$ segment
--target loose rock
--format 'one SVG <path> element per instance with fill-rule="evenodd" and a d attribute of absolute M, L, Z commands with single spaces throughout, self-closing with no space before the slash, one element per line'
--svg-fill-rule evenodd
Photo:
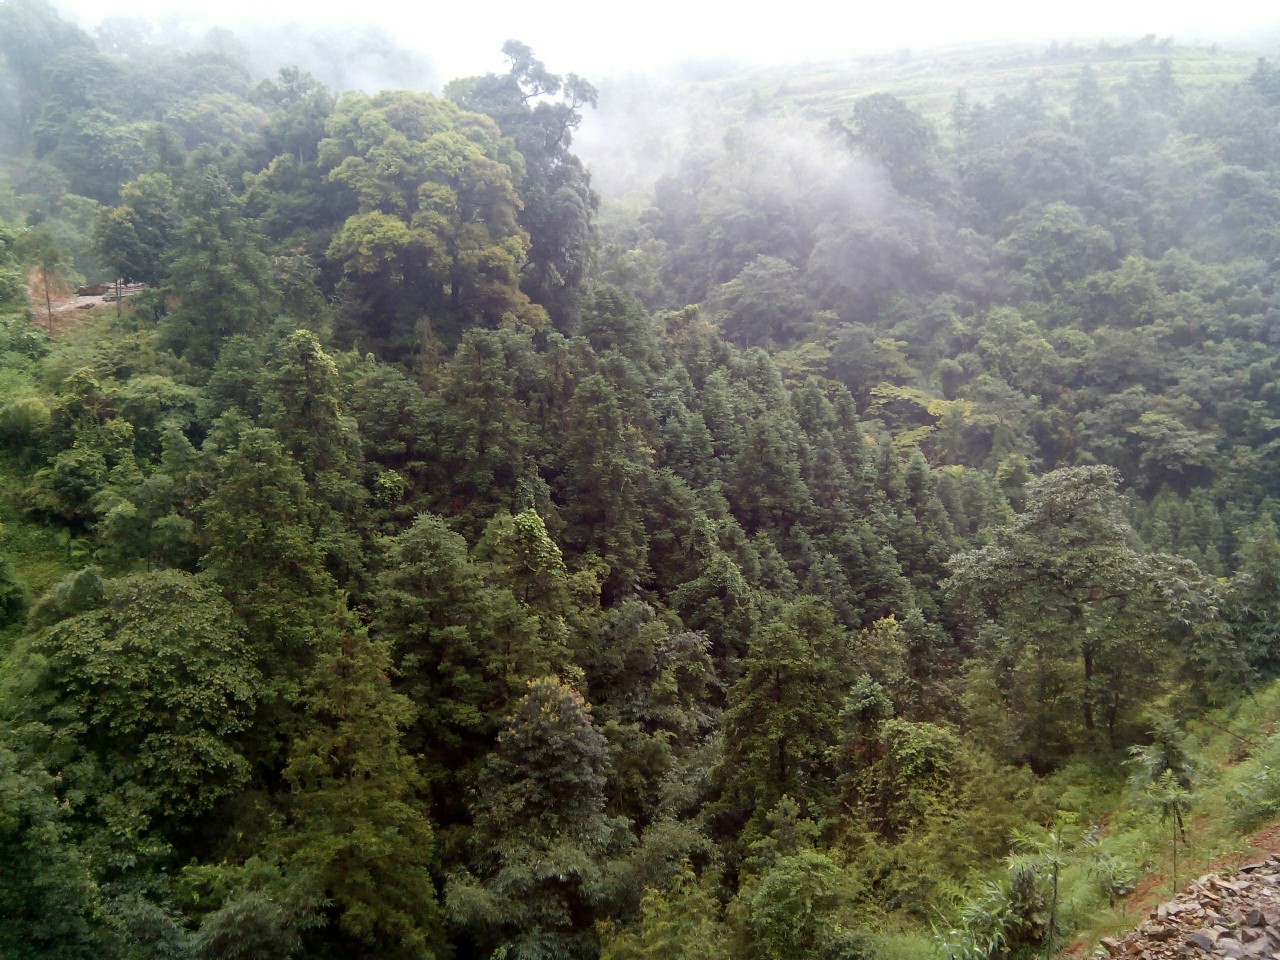
<path fill-rule="evenodd" d="M 1108 956 L 1171 960 L 1177 958 L 1218 958 L 1222 960 L 1280 960 L 1280 857 L 1271 857 L 1266 860 L 1248 864 L 1229 875 L 1207 875 L 1200 878 L 1174 899 L 1160 904 L 1136 931 L 1123 939 L 1103 938 L 1101 946 Z"/>

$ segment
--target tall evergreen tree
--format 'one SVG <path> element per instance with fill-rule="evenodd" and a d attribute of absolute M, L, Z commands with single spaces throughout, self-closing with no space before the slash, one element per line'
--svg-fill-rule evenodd
<path fill-rule="evenodd" d="M 208 545 L 199 563 L 221 587 L 246 627 L 269 685 L 274 712 L 286 708 L 296 698 L 301 680 L 311 667 L 314 636 L 323 615 L 317 605 L 330 599 L 336 586 L 324 563 L 325 555 L 317 537 L 321 519 L 301 467 L 292 459 L 271 430 L 257 428 L 244 431 L 233 448 L 221 457 L 212 492 L 199 508 Z M 261 727 L 267 736 L 281 737 L 283 718 L 276 712 L 272 722 Z"/>
<path fill-rule="evenodd" d="M 581 123 L 583 106 L 596 106 L 597 92 L 591 84 L 574 74 L 563 76 L 551 73 L 527 45 L 511 39 L 501 49 L 509 64 L 507 73 L 456 80 L 447 87 L 446 94 L 466 109 L 493 117 L 505 136 L 512 138 L 525 163 L 520 224 L 529 236 L 528 268 L 520 281 L 533 302 L 544 305 L 561 328 L 569 330 L 578 310 L 582 286 L 591 262 L 599 198 L 590 185 L 590 175 L 582 161 L 569 151 L 573 132 Z"/>
<path fill-rule="evenodd" d="M 165 342 L 191 362 L 207 367 L 213 363 L 225 338 L 244 333 L 256 333 L 269 325 L 279 302 L 271 266 L 244 215 L 241 202 L 220 174 L 207 170 L 190 178 L 179 198 L 182 219 L 166 286 L 176 303 L 161 327 Z"/>
<path fill-rule="evenodd" d="M 432 829 L 420 805 L 425 786 L 415 758 L 404 749 L 401 736 L 414 715 L 413 704 L 390 686 L 391 655 L 388 644 L 371 639 L 352 614 L 340 608 L 323 627 L 313 667 L 302 689 L 306 727 L 293 745 L 283 775 L 290 786 L 287 827 L 271 841 L 284 861 L 289 884 L 305 889 L 333 920 L 338 934 L 322 933 L 331 945 L 335 939 L 356 956 L 428 959 L 447 953 L 440 926 L 431 867 L 435 860 Z"/>
<path fill-rule="evenodd" d="M 608 776 L 608 744 L 591 720 L 590 707 L 575 689 L 554 678 L 533 679 L 499 737 L 497 747 L 484 764 L 477 787 L 470 870 L 452 876 L 447 891 L 448 912 L 480 950 L 528 960 L 550 956 L 570 958 L 595 956 L 599 949 L 594 922 L 615 892 L 607 862 L 625 852 L 628 836 L 625 823 L 605 814 L 605 788 Z"/>
<path fill-rule="evenodd" d="M 563 540 L 577 555 L 602 559 L 609 569 L 603 588 L 606 601 L 635 593 L 648 580 L 647 545 L 641 508 L 648 465 L 641 434 L 630 421 L 604 378 L 597 375 L 584 379 L 577 388 L 567 410 L 569 428 L 561 451 L 565 475 L 562 512 L 567 524 Z"/>
<path fill-rule="evenodd" d="M 785 607 L 777 619 L 764 625 L 753 637 L 742 667 L 742 676 L 729 691 L 729 706 L 725 716 L 725 776 L 729 790 L 744 814 L 767 811 L 786 794 L 817 815 L 830 800 L 831 752 L 839 733 L 839 704 L 851 681 L 845 636 L 827 606 L 808 598 Z"/>

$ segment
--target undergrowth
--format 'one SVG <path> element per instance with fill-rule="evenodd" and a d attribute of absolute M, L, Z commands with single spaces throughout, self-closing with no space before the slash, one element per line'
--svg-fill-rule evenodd
<path fill-rule="evenodd" d="M 1018 830 L 1007 860 L 987 873 L 976 874 L 941 900 L 928 949 L 911 933 L 886 933 L 881 957 L 932 957 L 941 960 L 1014 960 L 1052 955 L 1104 955 L 1096 945 L 1100 937 L 1121 934 L 1139 923 L 1150 909 L 1208 871 L 1225 870 L 1270 851 L 1267 834 L 1257 834 L 1280 818 L 1280 683 L 1274 682 L 1194 722 L 1176 739 L 1186 788 L 1151 761 L 1159 739 L 1129 757 L 1104 757 L 1066 767 L 1044 781 L 1040 788 L 1056 798 L 1057 813 L 1050 822 Z M 1261 850 L 1250 846 L 1250 835 L 1260 838 Z"/>

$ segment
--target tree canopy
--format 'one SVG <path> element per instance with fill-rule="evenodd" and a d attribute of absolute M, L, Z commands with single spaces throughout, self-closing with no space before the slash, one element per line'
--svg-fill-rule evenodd
<path fill-rule="evenodd" d="M 1080 912 L 1113 897 L 1143 865 L 1141 823 L 1182 814 L 1201 786 L 1185 733 L 1208 707 L 1233 708 L 1280 673 L 1277 298 L 1280 96 L 1272 61 L 1162 42 L 991 52 L 1001 71 L 977 71 L 969 54 L 887 58 L 873 89 L 861 72 L 818 68 L 747 76 L 724 64 L 593 84 L 510 40 L 499 72 L 437 84 L 420 60 L 376 32 L 314 35 L 308 63 L 277 64 L 276 34 L 187 36 L 113 19 L 86 33 L 40 0 L 0 0 L 0 954 L 37 958 L 628 958 L 677 956 L 886 960 L 927 955 L 1008 957 L 1059 948 L 1068 923 L 1056 884 L 1072 883 Z M 1263 769 L 1231 794 L 1231 823 L 1275 808 L 1274 778 Z M 79 280 L 145 284 L 109 306 L 70 299 Z"/>

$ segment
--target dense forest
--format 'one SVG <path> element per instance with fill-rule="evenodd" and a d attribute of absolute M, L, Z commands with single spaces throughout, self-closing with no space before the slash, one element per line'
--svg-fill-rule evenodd
<path fill-rule="evenodd" d="M 890 90 L 862 91 L 836 113 L 758 95 L 712 119 L 631 196 L 602 198 L 572 143 L 600 91 L 509 41 L 506 72 L 451 80 L 441 92 L 337 90 L 290 64 L 262 79 L 229 33 L 173 44 L 110 22 L 91 35 L 39 0 L 2 0 L 0 36 L 0 956 L 19 958 L 346 958 L 992 960 L 1051 951 L 1088 910 L 1115 904 L 1159 854 L 1117 838 L 1173 834 L 1173 858 L 1204 778 L 1188 746 L 1187 723 L 1260 694 L 1280 671 L 1280 64 L 1251 58 L 1238 79 L 1182 78 L 1178 46 L 1131 64 L 1114 46 L 1044 53 L 1071 78 L 1050 88 L 1032 79 L 977 96 L 957 81 L 945 110 L 922 110 Z M 1280 782 L 1261 765 L 1230 808 L 1243 827 L 1280 812 Z M 76 283 L 116 279 L 146 290 L 88 310 L 62 309 Z"/>

